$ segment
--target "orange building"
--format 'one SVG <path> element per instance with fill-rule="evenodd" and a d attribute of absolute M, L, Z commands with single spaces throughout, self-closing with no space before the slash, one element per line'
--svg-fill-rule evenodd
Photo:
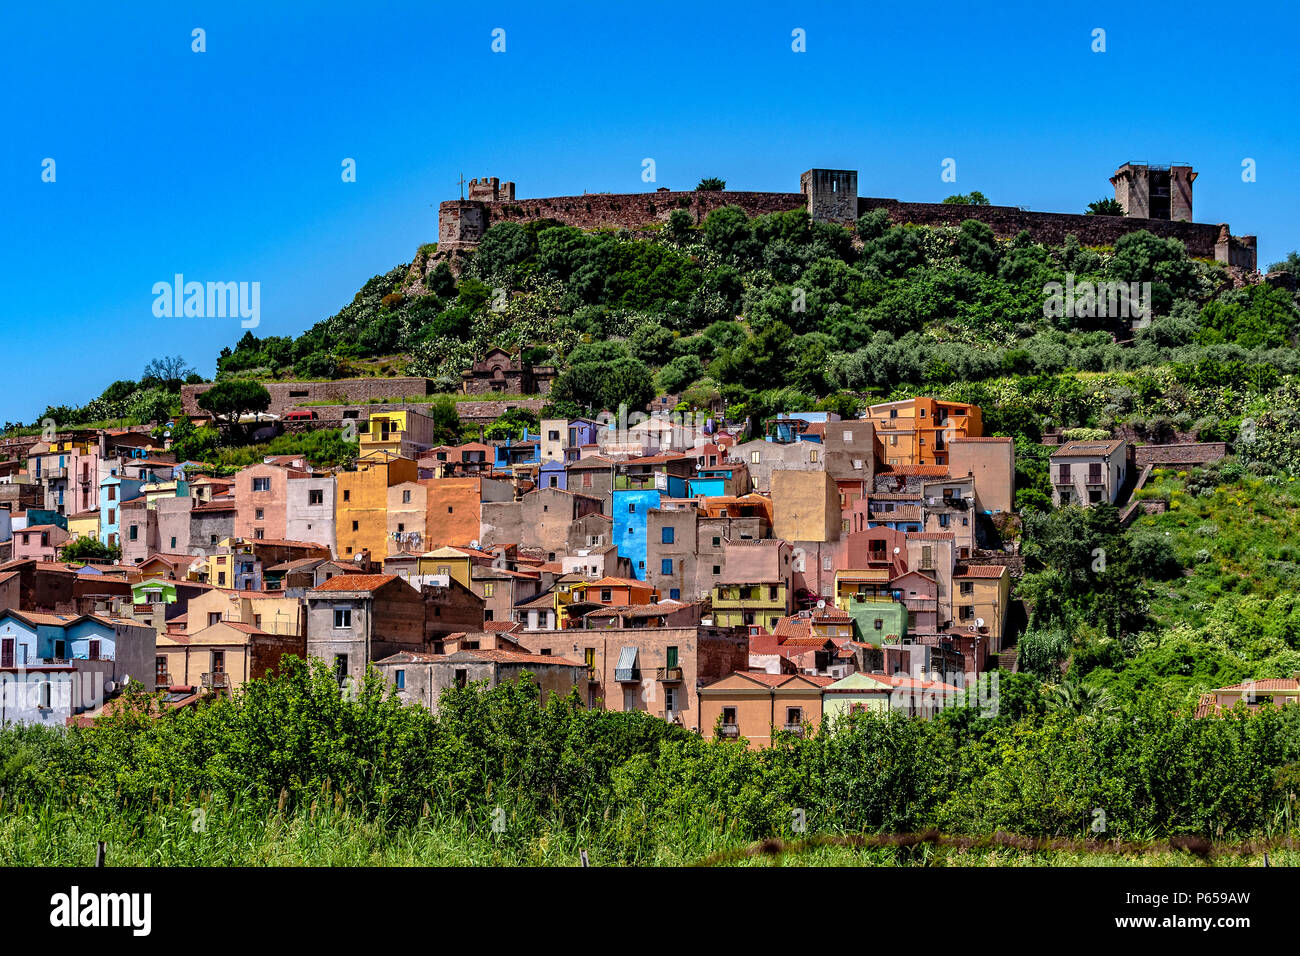
<path fill-rule="evenodd" d="M 424 479 L 421 483 L 426 486 L 427 516 L 425 522 L 424 540 L 428 549 L 446 546 L 465 547 L 477 543 L 481 537 L 482 502 L 487 501 L 512 501 L 513 490 L 509 482 L 474 477 Z"/>
<path fill-rule="evenodd" d="M 982 413 L 980 407 L 972 404 L 941 401 L 926 397 L 917 397 L 912 399 L 873 405 L 867 409 L 866 417 L 874 423 L 877 437 L 881 447 L 880 460 L 887 465 L 948 465 L 948 443 L 957 438 L 982 437 Z"/>
<path fill-rule="evenodd" d="M 822 719 L 823 705 L 823 688 L 834 681 L 830 677 L 805 674 L 774 674 L 738 671 L 699 689 L 701 734 L 707 739 L 714 739 L 716 729 L 724 739 L 746 738 L 751 749 L 770 745 L 775 730 L 801 734 L 815 732 Z"/>
<path fill-rule="evenodd" d="M 358 459 L 355 470 L 338 473 L 336 495 L 336 528 L 337 550 L 340 559 L 346 561 L 366 550 L 374 561 L 380 561 L 389 553 L 388 510 L 388 488 L 403 482 L 414 482 L 417 477 L 417 465 L 414 460 L 401 458 L 385 452 L 377 452 Z"/>

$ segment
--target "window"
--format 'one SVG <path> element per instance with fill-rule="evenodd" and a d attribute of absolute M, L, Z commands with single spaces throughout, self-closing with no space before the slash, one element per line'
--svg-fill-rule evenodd
<path fill-rule="evenodd" d="M 712 568 L 712 574 L 715 576 L 720 575 L 721 567 L 715 564 Z"/>
<path fill-rule="evenodd" d="M 456 688 L 464 688 L 467 683 L 467 669 L 456 669 L 454 673 L 454 680 Z"/>
<path fill-rule="evenodd" d="M 672 526 L 662 527 L 661 538 L 661 543 L 666 544 L 673 544 L 675 539 L 675 530 Z"/>
<path fill-rule="evenodd" d="M 323 490 L 308 490 L 308 505 L 323 505 Z"/>
<path fill-rule="evenodd" d="M 874 629 L 878 631 L 883 630 L 884 620 L 877 617 L 874 621 Z"/>
<path fill-rule="evenodd" d="M 93 639 L 88 642 L 88 658 L 91 660 L 99 660 L 101 652 L 101 641 L 97 639 Z"/>
<path fill-rule="evenodd" d="M 404 533 L 404 523 L 399 522 L 397 526 L 397 533 Z"/>
<path fill-rule="evenodd" d="M 548 441 L 558 441 L 560 438 L 560 434 L 558 430 L 548 430 Z"/>
<path fill-rule="evenodd" d="M 352 523 L 352 531 L 359 531 L 359 521 L 355 520 Z"/>
<path fill-rule="evenodd" d="M 948 514 L 941 514 L 937 516 L 940 528 L 948 528 L 950 517 Z"/>
<path fill-rule="evenodd" d="M 612 589 L 606 588 L 601 590 L 601 595 L 600 599 L 602 603 L 608 603 L 612 601 Z"/>
<path fill-rule="evenodd" d="M 972 606 L 963 606 L 959 608 L 959 620 L 966 621 L 972 619 L 974 616 L 974 611 Z"/>
<path fill-rule="evenodd" d="M 721 536 L 714 536 L 712 539 L 712 546 L 716 548 L 721 546 Z"/>
<path fill-rule="evenodd" d="M 973 582 L 967 581 L 963 581 L 959 583 L 959 594 L 964 596 L 967 595 L 972 595 L 974 590 Z"/>
<path fill-rule="evenodd" d="M 402 491 L 402 503 L 406 504 L 411 502 L 411 491 L 408 489 Z"/>
<path fill-rule="evenodd" d="M 271 490 L 269 477 L 254 477 L 252 483 L 252 492 L 268 492 Z"/>
<path fill-rule="evenodd" d="M 846 430 L 842 432 L 842 441 L 846 443 L 851 443 L 853 440 L 853 435 L 852 431 Z"/>
<path fill-rule="evenodd" d="M 0 667 L 4 667 L 9 668 L 14 666 L 14 659 L 16 642 L 16 638 L 4 638 L 0 640 Z"/>
<path fill-rule="evenodd" d="M 345 489 L 343 492 L 343 500 L 346 502 L 350 501 L 350 489 Z"/>
<path fill-rule="evenodd" d="M 129 530 L 129 540 L 134 541 L 138 539 L 138 525 L 132 524 Z M 47 544 L 47 533 L 42 533 L 42 544 Z"/>
<path fill-rule="evenodd" d="M 1071 481 L 1071 467 L 1069 463 L 1063 463 L 1059 465 L 1059 481 L 1063 483 L 1067 483 Z"/>
<path fill-rule="evenodd" d="M 222 617 L 220 612 L 208 612 L 208 626 L 213 626 L 221 621 Z"/>
<path fill-rule="evenodd" d="M 174 550 L 177 545 L 177 539 L 174 535 L 170 539 L 170 547 Z"/>
<path fill-rule="evenodd" d="M 662 559 L 661 564 L 661 574 L 670 575 L 673 573 L 673 563 L 672 559 Z"/>
<path fill-rule="evenodd" d="M 803 720 L 803 712 L 801 707 L 786 707 L 786 722 L 788 726 L 792 726 L 801 724 Z"/>
<path fill-rule="evenodd" d="M 336 679 L 340 685 L 348 675 L 348 655 L 344 654 L 336 654 L 334 658 L 334 670 Z"/>
<path fill-rule="evenodd" d="M 757 451 L 753 451 L 751 454 L 751 463 L 755 464 L 759 464 L 761 461 L 761 452 Z"/>
<path fill-rule="evenodd" d="M 211 652 L 210 662 L 210 669 L 213 674 L 225 674 L 225 651 L 215 650 Z"/>
<path fill-rule="evenodd" d="M 116 523 L 116 510 L 110 507 L 107 511 L 107 516 L 108 524 L 112 525 Z M 25 544 L 26 542 L 26 535 L 25 537 Z"/>
<path fill-rule="evenodd" d="M 636 508 L 635 503 L 629 503 L 628 508 L 628 514 L 635 514 Z"/>
<path fill-rule="evenodd" d="M 822 569 L 828 571 L 832 570 L 833 562 L 833 558 L 829 555 L 823 557 L 822 564 Z"/>
<path fill-rule="evenodd" d="M 350 629 L 352 625 L 351 616 L 351 608 L 345 607 L 333 608 L 333 627 L 336 629 Z"/>
<path fill-rule="evenodd" d="M 666 666 L 669 668 L 676 668 L 678 665 L 678 646 L 668 646 L 666 649 Z"/>
<path fill-rule="evenodd" d="M 258 507 L 255 511 L 255 520 L 259 521 L 264 520 L 264 509 Z"/>
<path fill-rule="evenodd" d="M 52 706 L 52 684 L 48 679 L 40 684 L 39 703 L 39 707 L 43 709 L 50 709 Z"/>
<path fill-rule="evenodd" d="M 111 501 L 115 501 L 117 497 L 117 490 L 116 486 L 109 485 L 107 489 L 107 500 Z"/>
<path fill-rule="evenodd" d="M 819 454 L 817 450 L 810 450 L 809 462 L 815 463 L 819 460 L 818 457 Z"/>
<path fill-rule="evenodd" d="M 680 600 L 680 589 L 672 588 L 669 593 L 670 599 L 673 600 Z"/>
<path fill-rule="evenodd" d="M 402 669 L 397 669 L 394 674 L 396 690 L 405 690 L 405 671 Z"/>
<path fill-rule="evenodd" d="M 593 485 L 593 475 L 589 472 L 584 472 L 582 475 L 581 487 L 586 488 L 591 488 Z"/>
<path fill-rule="evenodd" d="M 486 598 L 493 597 L 495 593 L 495 582 L 486 582 L 483 587 L 483 596 Z"/>

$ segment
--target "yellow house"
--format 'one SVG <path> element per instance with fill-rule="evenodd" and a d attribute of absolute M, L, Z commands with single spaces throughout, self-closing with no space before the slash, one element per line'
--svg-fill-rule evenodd
<path fill-rule="evenodd" d="M 366 550 L 374 561 L 382 560 L 388 553 L 388 488 L 397 484 L 416 481 L 418 474 L 416 460 L 396 456 L 384 450 L 363 454 L 354 470 L 339 472 L 336 476 L 336 529 L 337 551 L 340 559 L 347 560 Z"/>
<path fill-rule="evenodd" d="M 1010 599 L 1010 575 L 1007 567 L 995 565 L 959 565 L 953 572 L 953 623 L 956 628 L 974 628 L 989 637 L 989 653 L 999 653 L 1007 619 Z"/>
<path fill-rule="evenodd" d="M 146 501 L 146 507 L 155 508 L 158 500 L 164 498 L 175 498 L 178 486 L 178 480 L 172 479 L 170 480 L 144 484 L 140 490 Z"/>
<path fill-rule="evenodd" d="M 250 625 L 271 634 L 300 637 L 305 635 L 305 610 L 301 601 L 296 598 L 284 596 L 282 592 L 254 592 L 212 588 L 187 602 L 185 634 L 192 637 L 202 630 L 222 621 Z"/>
<path fill-rule="evenodd" d="M 198 686 L 213 692 L 231 692 L 249 680 L 259 678 L 278 668 L 284 655 L 305 656 L 305 638 L 295 635 L 272 634 L 256 626 L 235 621 L 222 620 L 191 633 L 183 634 L 170 632 L 157 635 L 155 655 L 155 673 L 158 686 Z"/>
<path fill-rule="evenodd" d="M 376 452 L 383 452 L 394 456 L 414 459 L 422 452 L 437 444 L 437 426 L 433 419 L 419 412 L 411 410 L 376 412 L 371 415 L 364 430 L 359 430 L 358 436 L 361 457 Z"/>
<path fill-rule="evenodd" d="M 469 554 L 455 547 L 445 546 L 421 555 L 418 560 L 417 569 L 419 575 L 447 575 L 467 588 L 471 588 L 471 559 Z"/>
<path fill-rule="evenodd" d="M 100 511 L 97 509 L 68 516 L 67 521 L 67 529 L 71 539 L 84 536 L 98 540 L 99 534 Z"/>

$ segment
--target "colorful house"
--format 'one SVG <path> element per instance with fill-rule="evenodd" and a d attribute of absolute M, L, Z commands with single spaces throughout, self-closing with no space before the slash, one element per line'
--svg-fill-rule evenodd
<path fill-rule="evenodd" d="M 646 581 L 647 541 L 647 517 L 649 510 L 660 506 L 661 494 L 660 490 L 614 490 L 612 498 L 612 526 L 613 542 L 621 556 L 628 558 L 632 566 L 632 571 L 637 580 Z"/>
<path fill-rule="evenodd" d="M 833 683 L 830 678 L 805 674 L 772 674 L 753 672 L 736 672 L 700 688 L 700 728 L 704 738 L 745 739 L 751 749 L 769 746 L 779 731 L 801 735 L 815 732 L 823 717 L 822 689 Z"/>

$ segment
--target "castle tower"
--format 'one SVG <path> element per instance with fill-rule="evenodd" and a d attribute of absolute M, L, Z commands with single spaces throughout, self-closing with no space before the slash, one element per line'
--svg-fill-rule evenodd
<path fill-rule="evenodd" d="M 1197 175 L 1189 165 L 1155 166 L 1144 164 L 1124 163 L 1109 180 L 1115 188 L 1115 198 L 1123 208 L 1127 217 L 1192 222 L 1192 185 Z"/>
<path fill-rule="evenodd" d="M 809 169 L 800 176 L 800 190 L 805 197 L 810 218 L 815 221 L 822 221 L 853 225 L 858 217 L 858 194 L 857 171 L 852 170 Z"/>

